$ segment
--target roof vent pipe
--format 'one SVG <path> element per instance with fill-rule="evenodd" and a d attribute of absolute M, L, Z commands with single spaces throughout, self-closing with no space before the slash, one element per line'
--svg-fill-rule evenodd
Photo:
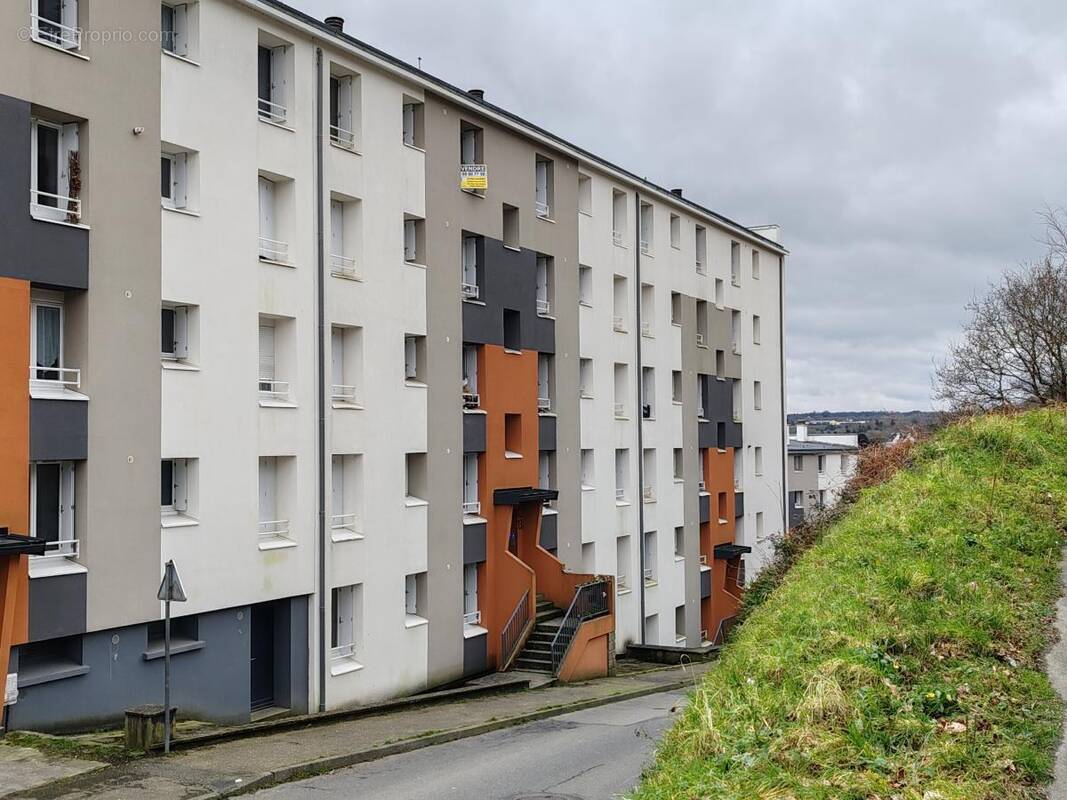
<path fill-rule="evenodd" d="M 672 194 L 680 198 L 684 197 L 683 196 L 683 188 L 673 188 L 669 190 Z"/>
<path fill-rule="evenodd" d="M 474 98 L 480 101 L 484 100 L 484 89 L 468 89 L 467 93 Z"/>
<path fill-rule="evenodd" d="M 325 18 L 324 22 L 327 27 L 338 33 L 342 33 L 344 28 L 344 18 L 337 16 L 329 16 Z"/>

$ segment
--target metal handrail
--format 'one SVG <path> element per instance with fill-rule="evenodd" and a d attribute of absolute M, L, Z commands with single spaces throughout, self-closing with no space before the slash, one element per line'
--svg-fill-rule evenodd
<path fill-rule="evenodd" d="M 546 412 L 551 410 L 552 406 L 551 398 L 547 397 L 537 397 L 537 407 L 539 412 Z"/>
<path fill-rule="evenodd" d="M 358 532 L 358 518 L 356 513 L 344 513 L 332 515 L 330 524 L 331 530 L 349 530 L 353 532 Z"/>
<path fill-rule="evenodd" d="M 536 312 L 538 315 L 545 316 L 549 315 L 551 310 L 551 305 L 549 300 L 540 298 L 536 298 Z"/>
<path fill-rule="evenodd" d="M 348 149 L 354 149 L 355 145 L 355 133 L 336 125 L 330 125 L 330 139 L 332 142 Z"/>
<path fill-rule="evenodd" d="M 355 278 L 359 275 L 354 258 L 344 256 L 340 254 L 335 254 L 331 253 L 329 257 L 330 259 L 331 274 L 343 277 Z"/>
<path fill-rule="evenodd" d="M 612 230 L 613 243 L 618 246 L 623 246 L 624 238 L 622 232 L 616 230 Z"/>
<path fill-rule="evenodd" d="M 350 385 L 333 384 L 331 387 L 331 399 L 332 401 L 356 404 L 358 399 L 356 391 L 357 387 Z"/>
<path fill-rule="evenodd" d="M 36 210 L 47 211 L 62 215 L 72 216 L 77 220 L 81 220 L 81 199 L 47 192 L 36 189 L 30 189 L 30 195 L 31 215 Z M 40 202 L 40 198 L 51 198 L 56 201 L 56 205 Z M 66 208 L 60 208 L 60 202 L 66 202 Z"/>
<path fill-rule="evenodd" d="M 650 244 L 648 240 L 642 239 L 640 243 L 641 252 L 646 254 L 650 252 Z"/>
<path fill-rule="evenodd" d="M 655 496 L 654 492 L 654 488 L 651 486 L 644 486 L 642 491 L 643 499 L 647 501 L 653 500 Z"/>
<path fill-rule="evenodd" d="M 478 299 L 480 295 L 480 287 L 475 283 L 461 282 L 461 296 L 465 299 Z"/>
<path fill-rule="evenodd" d="M 698 489 L 701 493 L 702 492 L 706 491 L 706 484 L 704 480 L 700 480 L 698 483 Z"/>
<path fill-rule="evenodd" d="M 481 624 L 481 614 L 480 609 L 472 612 L 468 612 L 463 615 L 463 621 L 464 625 L 477 625 Z"/>
<path fill-rule="evenodd" d="M 288 538 L 290 530 L 289 521 L 288 519 L 277 520 L 259 521 L 259 536 L 261 539 L 284 538 Z"/>
<path fill-rule="evenodd" d="M 260 119 L 279 124 L 284 123 L 287 118 L 287 107 L 263 98 L 257 98 L 258 102 L 258 115 Z"/>
<path fill-rule="evenodd" d="M 615 492 L 616 500 L 625 500 L 625 488 L 616 488 Z"/>
<path fill-rule="evenodd" d="M 696 337 L 696 342 L 698 346 L 704 346 L 705 342 L 705 338 L 703 334 L 697 332 Z"/>
<path fill-rule="evenodd" d="M 32 32 L 34 40 L 58 45 L 67 49 L 81 49 L 82 32 L 80 28 L 69 26 L 36 14 L 31 14 Z"/>
<path fill-rule="evenodd" d="M 623 316 L 613 316 L 613 327 L 615 331 L 620 332 L 625 332 L 625 324 Z"/>
<path fill-rule="evenodd" d="M 617 593 L 621 593 L 624 591 L 629 589 L 628 580 L 627 576 L 625 574 L 621 574 L 616 576 L 616 589 Z"/>
<path fill-rule="evenodd" d="M 554 637 L 550 646 L 553 672 L 557 674 L 574 637 L 583 622 L 610 614 L 610 580 L 600 579 L 578 587 Z"/>
<path fill-rule="evenodd" d="M 476 501 L 464 501 L 462 504 L 462 511 L 464 515 L 479 515 L 481 510 L 480 505 L 480 501 L 474 500 Z"/>
<path fill-rule="evenodd" d="M 701 554 L 699 557 L 699 564 L 702 565 L 707 565 L 708 563 L 708 556 L 705 554 Z"/>
<path fill-rule="evenodd" d="M 701 274 L 705 274 L 704 265 L 702 259 L 696 259 L 695 262 L 696 271 Z"/>
<path fill-rule="evenodd" d="M 290 393 L 290 383 L 285 381 L 276 381 L 261 378 L 257 380 L 260 395 L 281 400 L 288 400 Z"/>
<path fill-rule="evenodd" d="M 75 539 L 67 539 L 63 540 L 47 541 L 45 544 L 46 552 L 40 555 L 32 556 L 36 559 L 63 558 L 75 559 L 79 557 L 79 540 Z M 48 552 L 50 549 L 55 551 Z"/>
<path fill-rule="evenodd" d="M 535 208 L 537 216 L 541 218 L 548 218 L 550 210 L 548 203 L 539 201 L 535 201 Z"/>
<path fill-rule="evenodd" d="M 474 392 L 462 392 L 462 399 L 464 408 L 479 408 L 480 400 L 478 393 Z"/>
<path fill-rule="evenodd" d="M 531 618 L 530 611 L 530 591 L 527 589 L 522 596 L 501 631 L 500 667 L 502 668 L 508 664 L 522 640 L 522 635 Z"/>
<path fill-rule="evenodd" d="M 275 240 L 260 236 L 258 237 L 259 249 L 259 258 L 283 262 L 288 260 L 288 243 L 280 240 Z"/>
<path fill-rule="evenodd" d="M 334 660 L 345 658 L 350 658 L 355 655 L 356 645 L 354 642 L 331 648 L 329 652 L 330 658 Z"/>
<path fill-rule="evenodd" d="M 30 365 L 30 381 L 40 384 L 67 386 L 72 386 L 80 389 L 80 368 L 49 367 Z M 55 378 L 41 376 L 49 373 L 56 374 Z M 73 376 L 69 378 L 63 377 L 66 375 Z"/>
<path fill-rule="evenodd" d="M 731 627 L 737 615 L 731 615 L 731 616 L 723 618 L 718 625 L 715 636 L 711 641 L 714 644 L 721 644 L 728 630 L 724 631 L 727 624 Z"/>
<path fill-rule="evenodd" d="M 652 331 L 652 327 L 651 323 L 647 321 L 643 321 L 641 324 L 641 334 L 647 338 L 652 338 L 653 334 Z"/>
<path fill-rule="evenodd" d="M 614 418 L 624 418 L 625 414 L 625 408 L 623 403 L 614 403 Z"/>

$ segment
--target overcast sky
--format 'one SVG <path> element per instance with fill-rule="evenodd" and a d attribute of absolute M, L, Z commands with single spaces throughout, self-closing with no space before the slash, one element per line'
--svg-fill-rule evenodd
<path fill-rule="evenodd" d="M 787 260 L 787 346 L 789 411 L 929 408 L 931 360 L 959 330 L 967 300 L 1002 269 L 1040 254 L 1038 211 L 1046 205 L 1066 205 L 1064 147 L 1067 142 L 1067 2 L 1019 0 L 988 2 L 762 0 L 754 2 L 585 0 L 581 2 L 482 0 L 386 2 L 382 0 L 289 0 L 312 16 L 343 15 L 347 32 L 465 88 L 485 88 L 488 99 L 662 186 L 684 186 L 689 197 L 745 224 L 778 223 L 792 255 Z"/>

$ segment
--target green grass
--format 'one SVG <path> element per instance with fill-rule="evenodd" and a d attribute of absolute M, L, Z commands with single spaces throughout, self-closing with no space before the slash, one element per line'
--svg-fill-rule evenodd
<path fill-rule="evenodd" d="M 1059 563 L 1067 518 L 1067 414 L 1061 409 L 975 419 L 949 427 L 918 448 L 912 466 L 884 484 L 865 490 L 849 511 L 834 522 L 744 624 L 695 693 L 686 712 L 664 740 L 635 797 L 641 800 L 673 798 L 956 800 L 1039 798 L 1051 776 L 1054 749 L 1060 732 L 1061 704 L 1042 670 L 1059 588 Z"/>

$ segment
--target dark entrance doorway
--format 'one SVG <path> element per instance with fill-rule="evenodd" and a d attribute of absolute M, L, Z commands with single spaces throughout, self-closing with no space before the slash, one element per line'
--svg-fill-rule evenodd
<path fill-rule="evenodd" d="M 274 634 L 275 629 L 274 612 L 274 605 L 270 603 L 251 606 L 250 675 L 250 704 L 252 712 L 275 706 L 274 687 L 274 663 L 275 657 Z"/>

